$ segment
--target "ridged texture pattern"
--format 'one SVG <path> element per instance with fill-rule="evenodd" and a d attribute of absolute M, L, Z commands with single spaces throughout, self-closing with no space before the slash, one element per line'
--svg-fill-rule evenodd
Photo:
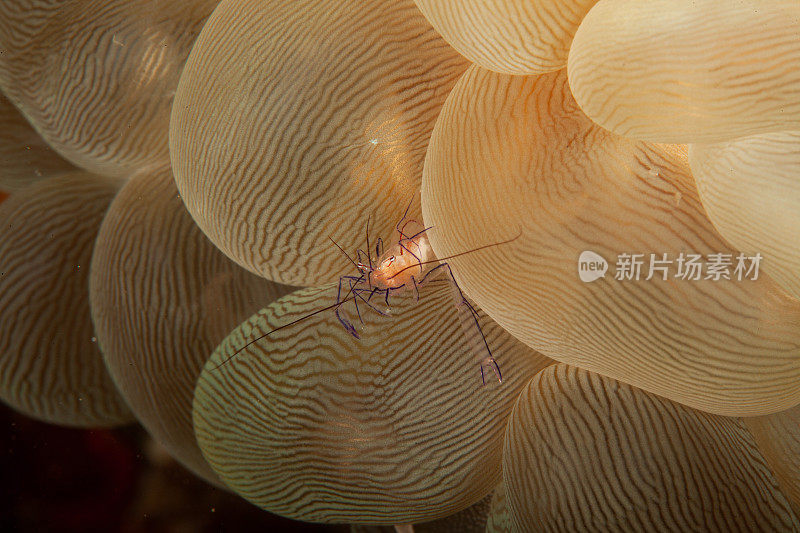
<path fill-rule="evenodd" d="M 743 419 L 745 424 L 751 431 L 760 450 L 770 465 L 783 491 L 790 500 L 796 513 L 800 510 L 800 406 L 767 416 L 747 418 Z"/>
<path fill-rule="evenodd" d="M 509 511 L 507 494 L 504 482 L 500 483 L 493 493 L 491 501 L 489 513 L 485 529 L 486 533 L 513 533 L 514 530 Z"/>
<path fill-rule="evenodd" d="M 560 69 L 566 66 L 570 43 L 582 19 L 597 0 L 414 0 L 419 8 L 434 27 L 453 47 L 471 61 L 483 67 L 496 72 L 521 75 L 542 73 Z"/>
<path fill-rule="evenodd" d="M 17 191 L 34 182 L 74 170 L 74 167 L 59 156 L 46 144 L 9 100 L 0 93 L 0 190 L 11 191 Z"/>
<path fill-rule="evenodd" d="M 748 430 L 740 420 L 696 411 L 597 374 L 560 364 L 549 367 L 537 375 L 522 392 L 509 420 L 503 454 L 503 475 L 507 490 L 511 515 L 515 528 L 520 532 L 577 531 L 766 531 L 783 532 L 800 530 L 800 525 Z"/>
<path fill-rule="evenodd" d="M 182 66 L 205 19 L 217 4 L 217 0 L 193 0 L 177 2 L 154 0 L 82 0 L 55 2 L 23 0 L 4 0 L 0 20 L 0 87 L 23 112 L 46 141 L 65 158 L 80 167 L 108 176 L 126 176 L 137 170 L 153 169 L 168 163 L 168 126 L 170 109 Z"/>
<path fill-rule="evenodd" d="M 487 497 L 477 503 L 453 515 L 428 522 L 413 524 L 414 533 L 484 533 L 490 501 L 490 497 Z M 356 525 L 351 525 L 351 533 L 399 533 L 393 526 Z"/>
<path fill-rule="evenodd" d="M 237 325 L 259 309 L 291 290 L 253 275 L 229 260 L 210 243 L 194 223 L 177 194 L 170 169 L 135 175 L 124 187 L 111 205 L 99 233 L 92 262 L 90 287 L 92 314 L 99 343 L 112 376 L 134 413 L 150 434 L 192 470 L 207 479 L 219 483 L 201 455 L 193 433 L 191 411 L 194 386 L 204 364 L 219 342 Z"/>
<path fill-rule="evenodd" d="M 448 93 L 469 64 L 438 35 L 410 0 L 301 0 L 297 1 L 225 0 L 213 14 L 194 47 L 180 81 L 170 127 L 171 156 L 178 186 L 192 216 L 215 244 L 232 259 L 253 272 L 282 283 L 310 286 L 337 280 L 350 265 L 329 240 L 330 236 L 349 251 L 361 242 L 369 215 L 372 235 L 388 238 L 411 200 L 410 216 L 419 219 L 418 193 L 426 147 L 438 113 Z"/>
<path fill-rule="evenodd" d="M 89 267 L 94 242 L 104 214 L 119 185 L 83 171 L 31 185 L 0 204 L 0 399 L 29 416 L 57 424 L 92 427 L 118 425 L 132 420 L 132 416 L 109 376 L 94 337 L 88 297 Z"/>
<path fill-rule="evenodd" d="M 368 309 L 361 310 L 366 325 L 359 341 L 347 333 L 329 309 L 254 343 L 219 368 L 218 364 L 257 335 L 334 303 L 337 287 L 303 289 L 278 300 L 233 331 L 212 356 L 199 378 L 194 401 L 195 436 L 207 460 L 227 486 L 258 506 L 287 517 L 316 522 L 342 522 L 392 525 L 421 522 L 449 516 L 485 498 L 499 481 L 503 430 L 512 405 L 523 384 L 550 361 L 517 341 L 489 320 L 483 320 L 483 330 L 502 370 L 505 382 L 482 385 L 477 360 L 486 355 L 472 350 L 478 330 L 463 330 L 449 285 L 441 279 L 421 288 L 419 302 L 412 293 L 393 296 L 391 316 L 382 316 Z M 351 301 L 347 303 L 347 314 L 354 315 Z"/>
<path fill-rule="evenodd" d="M 735 247 L 753 254 L 760 253 L 764 256 L 763 269 L 790 294 L 800 301 L 800 175 L 800 132 L 781 132 L 755 136 L 722 143 L 691 145 L 689 153 L 691 166 L 705 210 L 718 231 Z"/>
<path fill-rule="evenodd" d="M 800 3 L 795 0 L 622 0 L 600 0 L 584 19 L 575 36 L 569 54 L 568 66 L 571 89 L 584 112 L 600 125 L 616 133 L 644 140 L 675 143 L 714 142 L 771 131 L 800 129 L 800 22 Z"/>
<path fill-rule="evenodd" d="M 756 280 L 676 279 L 678 264 L 671 264 L 666 281 L 659 272 L 647 282 L 650 254 L 676 261 L 681 252 L 703 254 L 734 253 L 704 215 L 683 148 L 629 140 L 601 129 L 584 116 L 572 98 L 563 71 L 536 77 L 511 77 L 472 67 L 455 87 L 443 109 L 430 143 L 423 180 L 422 205 L 430 242 L 440 258 L 485 243 L 520 237 L 508 244 L 450 260 L 462 288 L 484 311 L 512 334 L 549 357 L 613 377 L 696 408 L 729 415 L 764 414 L 791 407 L 800 401 L 800 306 L 764 273 Z M 587 284 L 578 278 L 578 258 L 586 250 L 595 252 L 610 262 L 606 277 Z M 646 253 L 640 280 L 614 280 L 618 254 Z"/>

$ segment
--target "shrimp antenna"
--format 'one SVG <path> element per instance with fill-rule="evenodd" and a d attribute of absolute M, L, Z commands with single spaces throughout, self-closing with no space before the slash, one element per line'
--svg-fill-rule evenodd
<path fill-rule="evenodd" d="M 438 259 L 431 260 L 415 263 L 401 269 L 387 279 L 391 279 L 398 275 L 404 271 L 413 268 L 421 267 L 422 265 L 438 263 L 457 257 L 469 254 L 488 248 L 502 245 L 510 243 L 518 239 L 522 234 L 522 230 L 514 237 L 510 239 L 498 242 L 487 244 L 473 249 L 458 253 Z"/>
<path fill-rule="evenodd" d="M 320 313 L 340 307 L 342 305 L 352 298 L 350 296 L 353 292 L 353 287 L 351 286 L 344 299 L 339 302 L 312 312 L 300 318 L 277 327 L 251 340 L 212 369 L 212 370 L 216 370 L 232 359 L 241 352 L 255 343 L 280 330 L 298 323 Z M 352 299 L 356 299 L 356 295 L 353 295 Z"/>
<path fill-rule="evenodd" d="M 371 271 L 373 267 L 371 256 L 370 246 L 369 233 L 369 226 L 371 217 L 371 213 L 368 217 L 366 225 L 366 235 L 367 253 L 368 263 Z"/>
<path fill-rule="evenodd" d="M 329 236 L 329 238 L 334 245 L 343 253 L 354 266 L 358 269 L 358 265 L 356 263 L 338 243 Z"/>

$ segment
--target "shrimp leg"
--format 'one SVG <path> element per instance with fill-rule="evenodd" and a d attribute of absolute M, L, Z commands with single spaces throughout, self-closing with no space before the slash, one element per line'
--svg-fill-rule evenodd
<path fill-rule="evenodd" d="M 498 364 L 493 355 L 480 325 L 479 316 L 473 305 L 465 297 L 458 284 L 448 263 L 442 262 L 431 270 L 428 274 L 439 268 L 447 272 L 453 285 L 458 308 L 465 308 L 468 312 L 472 322 L 480 335 L 483 347 L 488 355 L 480 361 L 480 370 L 482 383 L 485 385 L 484 365 L 492 368 L 500 383 L 502 383 L 502 375 Z"/>
<path fill-rule="evenodd" d="M 353 287 L 353 293 L 367 305 L 371 309 L 379 314 L 383 316 L 388 316 L 388 314 L 376 307 L 369 301 L 373 294 L 381 289 L 373 288 L 373 289 Z M 369 292 L 369 297 L 364 298 L 363 292 Z"/>
<path fill-rule="evenodd" d="M 371 258 L 367 252 L 365 252 L 361 249 L 357 249 L 356 254 L 356 260 L 360 263 L 364 265 L 370 265 L 370 268 L 372 268 L 371 263 Z M 368 261 L 364 261 L 363 258 L 365 255 Z"/>
<path fill-rule="evenodd" d="M 406 225 L 413 223 L 419 226 L 423 226 L 419 222 L 414 219 L 409 219 L 403 223 L 402 227 L 398 229 L 402 238 L 403 239 L 413 239 L 415 235 L 417 235 L 420 233 L 410 236 L 406 235 L 405 231 Z"/>
<path fill-rule="evenodd" d="M 387 308 L 391 309 L 391 305 L 389 303 L 389 297 L 390 291 L 395 290 L 402 289 L 400 288 L 405 287 L 405 284 L 394 287 L 389 287 L 385 289 L 385 302 L 387 306 Z"/>
<path fill-rule="evenodd" d="M 358 277 L 352 276 L 343 276 L 340 278 L 337 292 L 337 298 L 336 302 L 335 315 L 347 332 L 356 338 L 360 338 L 353 324 L 346 318 L 341 315 L 341 300 L 342 284 L 344 280 L 348 280 L 350 284 L 351 292 L 352 292 L 354 285 L 362 281 L 363 281 L 363 275 Z M 359 318 L 361 320 L 360 314 L 357 303 L 357 298 L 354 297 L 354 301 Z"/>
<path fill-rule="evenodd" d="M 419 290 L 418 285 L 413 275 L 410 278 L 413 284 L 415 290 L 416 296 L 416 300 L 419 301 Z"/>
<path fill-rule="evenodd" d="M 396 228 L 398 232 L 402 238 L 407 238 L 403 231 L 405 224 L 401 230 L 401 225 L 406 218 L 413 202 L 413 197 L 412 197 L 403 215 L 397 223 Z"/>

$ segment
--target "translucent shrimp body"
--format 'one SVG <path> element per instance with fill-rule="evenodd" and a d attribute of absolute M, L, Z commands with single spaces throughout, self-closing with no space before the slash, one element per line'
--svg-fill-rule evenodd
<path fill-rule="evenodd" d="M 359 264 L 359 268 L 368 276 L 368 282 L 380 290 L 393 289 L 405 286 L 412 290 L 420 280 L 438 264 L 428 239 L 423 232 L 414 237 L 402 240 L 386 250 L 371 269 L 367 265 Z"/>

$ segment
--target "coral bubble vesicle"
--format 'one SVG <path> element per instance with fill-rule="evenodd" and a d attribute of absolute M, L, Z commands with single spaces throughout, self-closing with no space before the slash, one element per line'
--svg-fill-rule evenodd
<path fill-rule="evenodd" d="M 95 239 L 105 213 L 119 187 L 118 182 L 80 171 L 36 183 L 14 194 L 0 205 L 0 378 L 0 399 L 29 416 L 52 423 L 84 427 L 105 427 L 130 422 L 133 418 L 107 371 L 94 336 L 88 295 L 89 269 Z"/>
<path fill-rule="evenodd" d="M 416 4 L 439 33 L 457 50 L 472 62 L 495 72 L 522 75 L 538 74 L 560 69 L 566 66 L 570 44 L 581 20 L 598 0 L 415 0 Z"/>
<path fill-rule="evenodd" d="M 583 20 L 572 42 L 568 62 L 570 86 L 579 105 L 592 120 L 615 133 L 643 140 L 671 143 L 715 142 L 766 132 L 800 129 L 800 16 L 800 3 L 795 0 L 600 0 Z"/>
<path fill-rule="evenodd" d="M 455 514 L 442 518 L 426 522 L 413 523 L 413 533 L 486 533 L 487 515 L 489 511 L 490 499 L 487 497 L 475 504 Z M 396 528 L 392 525 L 351 524 L 350 533 L 403 533 L 409 530 L 407 525 Z"/>
<path fill-rule="evenodd" d="M 503 474 L 512 524 L 519 533 L 594 531 L 798 531 L 800 523 L 746 427 L 739 419 L 703 413 L 592 372 L 557 363 L 543 370 L 523 389 L 509 419 L 503 453 Z"/>
<path fill-rule="evenodd" d="M 51 147 L 74 165 L 102 175 L 125 177 L 136 171 L 159 168 L 169 162 L 168 129 L 172 100 L 181 70 L 194 40 L 218 0 L 185 0 L 178 2 L 164 2 L 160 0 L 77 0 L 71 1 L 3 0 L 0 18 L 0 87 L 19 108 Z"/>
<path fill-rule="evenodd" d="M 739 250 L 765 254 L 764 270 L 792 296 L 800 301 L 800 175 L 800 132 L 787 131 L 753 136 L 720 143 L 691 145 L 689 153 L 691 166 L 705 210 L 721 235 Z"/>
<path fill-rule="evenodd" d="M 792 503 L 796 512 L 800 509 L 800 405 L 788 410 L 760 417 L 747 417 L 742 420 L 751 432 L 761 452 L 764 456 L 775 474 L 784 492 Z"/>
<path fill-rule="evenodd" d="M 74 170 L 75 168 L 55 153 L 43 140 L 9 100 L 0 93 L 0 189 L 8 191 L 17 191 L 32 183 Z"/>
<path fill-rule="evenodd" d="M 176 181 L 189 211 L 206 234 L 224 253 L 254 273 L 287 284 L 309 286 L 335 281 L 348 265 L 329 238 L 349 250 L 361 244 L 368 217 L 372 217 L 370 233 L 387 240 L 412 198 L 411 218 L 419 218 L 418 193 L 426 147 L 439 110 L 449 91 L 469 64 L 434 31 L 411 0 L 308 0 L 298 1 L 224 0 L 215 11 L 194 46 L 180 80 L 170 126 L 170 150 Z"/>
<path fill-rule="evenodd" d="M 114 381 L 139 420 L 156 440 L 165 446 L 170 453 L 197 474 L 214 483 L 219 483 L 198 449 L 192 429 L 191 408 L 195 382 L 208 356 L 234 326 L 290 289 L 249 273 L 228 259 L 211 244 L 194 223 L 177 194 L 171 170 L 167 168 L 157 172 L 144 172 L 133 176 L 114 199 L 99 231 L 92 260 L 90 290 L 92 313 L 99 345 Z"/>
<path fill-rule="evenodd" d="M 500 458 L 505 422 L 515 398 L 528 379 L 551 361 L 519 342 L 489 320 L 483 319 L 483 330 L 503 373 L 504 382 L 482 385 L 478 362 L 485 354 L 472 351 L 478 332 L 463 330 L 449 285 L 440 279 L 422 286 L 418 303 L 412 292 L 393 296 L 391 316 L 382 316 L 367 308 L 361 311 L 365 324 L 358 340 L 345 330 L 330 310 L 322 311 L 246 346 L 247 342 L 276 327 L 288 324 L 335 301 L 336 286 L 302 289 L 281 298 L 235 329 L 212 355 L 198 379 L 193 408 L 195 432 L 202 452 L 219 477 L 235 492 L 268 511 L 305 521 L 386 524 L 414 523 L 446 517 L 485 498 L 500 480 Z M 355 318 L 351 301 L 344 312 Z"/>
<path fill-rule="evenodd" d="M 704 213 L 689 167 L 686 147 L 634 141 L 600 128 L 583 114 L 571 96 L 564 71 L 533 77 L 512 77 L 472 67 L 452 91 L 433 132 L 423 175 L 422 204 L 430 242 L 440 257 L 519 235 L 514 242 L 449 260 L 460 286 L 492 318 L 522 341 L 551 358 L 604 374 L 696 408 L 727 415 L 767 414 L 800 403 L 800 305 L 763 271 L 754 279 L 755 258 L 741 256 L 744 267 L 737 272 L 739 254 L 716 231 Z M 582 272 L 584 255 L 596 272 Z M 701 266 L 689 272 L 688 260 Z"/>

